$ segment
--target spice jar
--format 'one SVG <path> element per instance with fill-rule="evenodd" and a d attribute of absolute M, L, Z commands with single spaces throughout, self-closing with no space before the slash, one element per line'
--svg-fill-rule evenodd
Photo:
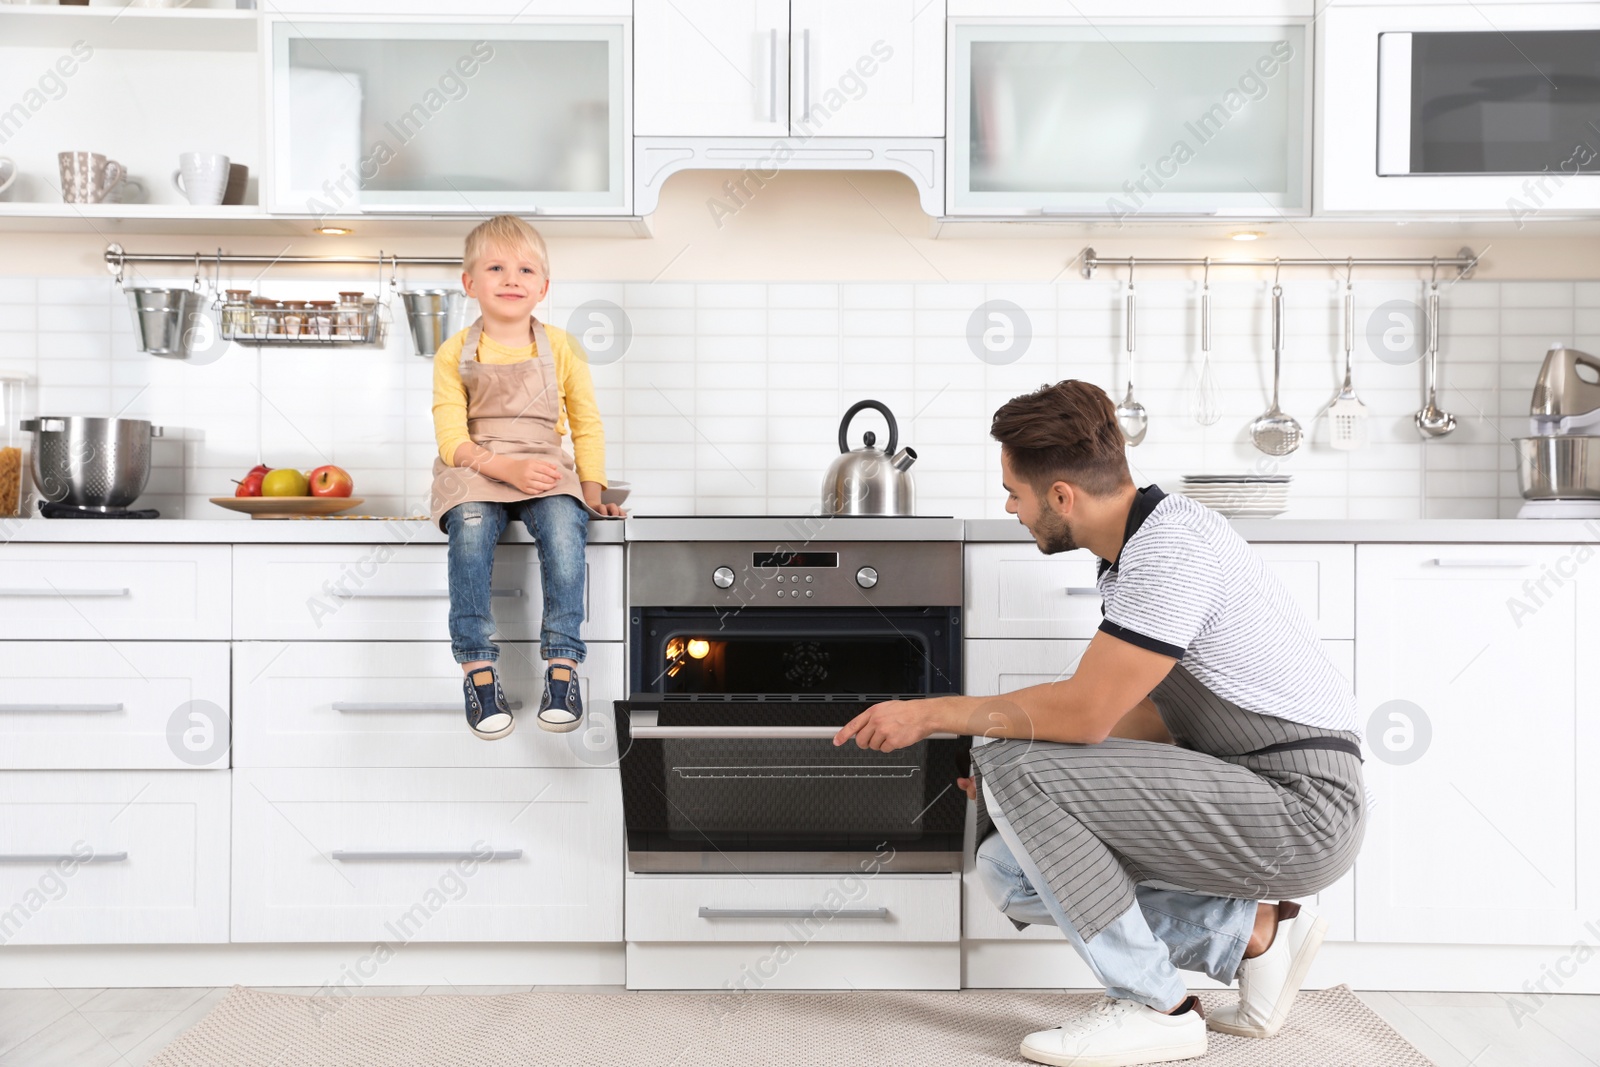
<path fill-rule="evenodd" d="M 0 377 L 0 517 L 14 517 L 22 515 L 22 482 L 24 469 L 20 423 L 24 378 Z"/>
<path fill-rule="evenodd" d="M 357 341 L 365 336 L 365 327 L 363 293 L 358 291 L 352 292 L 340 292 L 336 322 L 336 336 Z"/>
<path fill-rule="evenodd" d="M 335 314 L 335 302 L 330 300 L 315 300 L 308 302 L 309 308 L 307 315 L 307 332 L 318 340 L 328 340 L 332 337 Z"/>
<path fill-rule="evenodd" d="M 226 293 L 226 298 L 222 311 L 222 330 L 225 337 L 241 336 L 249 334 L 251 326 L 249 290 L 229 289 Z"/>
<path fill-rule="evenodd" d="M 282 332 L 287 336 L 293 338 L 299 338 L 306 320 L 305 311 L 305 302 L 292 300 L 281 303 L 284 310 L 281 318 L 282 326 Z"/>
<path fill-rule="evenodd" d="M 257 297 L 250 300 L 251 328 L 251 335 L 258 339 L 265 339 L 274 332 L 281 332 L 281 327 L 277 322 L 277 310 L 280 306 L 278 302 L 267 298 Z"/>

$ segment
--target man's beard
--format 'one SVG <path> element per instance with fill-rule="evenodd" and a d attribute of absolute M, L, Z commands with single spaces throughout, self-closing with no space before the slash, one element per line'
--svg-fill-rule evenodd
<path fill-rule="evenodd" d="M 1041 511 L 1039 522 L 1033 532 L 1040 549 L 1044 554 L 1055 554 L 1074 551 L 1080 547 L 1074 538 L 1069 523 L 1052 511 L 1046 509 Z"/>

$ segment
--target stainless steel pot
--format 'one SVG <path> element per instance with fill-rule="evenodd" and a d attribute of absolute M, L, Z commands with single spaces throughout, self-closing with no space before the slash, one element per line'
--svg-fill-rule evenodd
<path fill-rule="evenodd" d="M 417 355 L 432 358 L 445 340 L 465 327 L 466 294 L 460 290 L 438 289 L 419 289 L 401 292 Z"/>
<path fill-rule="evenodd" d="M 909 447 L 896 451 L 898 432 L 896 420 L 887 406 L 875 400 L 863 400 L 852 406 L 842 418 L 838 432 L 839 456 L 835 458 L 825 476 L 821 497 L 822 514 L 829 515 L 871 516 L 909 516 L 915 514 L 914 482 L 908 470 L 917 459 L 917 453 Z M 849 449 L 848 432 L 851 421 L 857 413 L 866 408 L 877 409 L 888 422 L 889 440 L 884 450 L 875 449 L 876 436 L 869 431 L 863 435 L 863 448 Z"/>
<path fill-rule="evenodd" d="M 1523 497 L 1530 500 L 1562 499 L 1567 500 L 1600 500 L 1600 436 L 1580 435 L 1547 435 L 1515 439 L 1518 483 Z"/>
<path fill-rule="evenodd" d="M 109 511 L 126 508 L 138 498 L 148 482 L 151 466 L 151 439 L 162 435 L 162 428 L 139 419 L 46 416 L 21 422 L 21 428 L 34 434 L 31 468 L 40 497 L 49 502 Z"/>

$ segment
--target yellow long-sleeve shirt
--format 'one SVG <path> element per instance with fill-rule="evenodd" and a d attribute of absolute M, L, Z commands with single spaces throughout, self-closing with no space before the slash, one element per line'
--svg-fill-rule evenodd
<path fill-rule="evenodd" d="M 556 433 L 571 435 L 574 459 L 579 479 L 606 485 L 604 432 L 586 358 L 578 342 L 568 332 L 546 324 L 559 388 L 559 412 Z M 434 362 L 432 410 L 440 455 L 446 465 L 454 465 L 454 454 L 460 445 L 471 440 L 467 425 L 467 394 L 461 379 L 459 366 L 466 330 L 447 339 L 436 353 Z M 482 363 L 499 365 L 523 362 L 535 357 L 535 345 L 513 347 L 500 344 L 484 333 L 480 341 L 476 359 Z"/>

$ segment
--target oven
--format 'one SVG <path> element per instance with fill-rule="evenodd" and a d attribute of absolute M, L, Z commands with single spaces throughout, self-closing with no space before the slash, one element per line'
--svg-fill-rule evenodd
<path fill-rule="evenodd" d="M 1332 211 L 1460 211 L 1509 216 L 1519 221 L 1595 210 L 1600 199 L 1600 3 L 1490 2 L 1479 4 L 1389 4 L 1330 8 L 1322 36 L 1326 91 L 1321 100 L 1323 144 L 1339 146 L 1322 160 L 1320 207 Z"/>
<path fill-rule="evenodd" d="M 629 870 L 638 873 L 809 873 L 874 868 L 898 873 L 959 872 L 967 800 L 954 781 L 970 772 L 970 737 L 939 734 L 907 749 L 885 753 L 831 744 L 836 729 L 879 700 L 958 692 L 960 672 L 961 545 L 954 541 L 814 541 L 799 547 L 750 540 L 637 542 L 629 546 L 630 699 L 616 704 Z"/>

